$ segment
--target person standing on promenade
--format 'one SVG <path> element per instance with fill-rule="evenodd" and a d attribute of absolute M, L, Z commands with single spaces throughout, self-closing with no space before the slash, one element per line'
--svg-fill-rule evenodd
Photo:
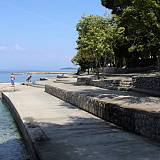
<path fill-rule="evenodd" d="M 11 87 L 13 87 L 14 92 L 15 90 L 15 77 L 12 73 L 11 76 Z"/>

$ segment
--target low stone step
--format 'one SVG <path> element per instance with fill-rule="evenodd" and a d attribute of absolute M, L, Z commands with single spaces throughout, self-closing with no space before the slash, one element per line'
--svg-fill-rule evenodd
<path fill-rule="evenodd" d="M 133 83 L 132 80 L 109 80 L 105 79 L 103 80 L 94 80 L 90 81 L 87 85 L 90 85 L 102 88 L 112 89 L 113 87 L 114 89 L 119 87 L 122 88 L 126 88 L 124 89 L 132 87 Z M 83 85 L 85 85 L 84 83 Z"/>
<path fill-rule="evenodd" d="M 156 112 L 150 112 L 143 110 L 132 108 L 128 108 L 124 106 L 120 103 L 115 103 L 113 100 L 113 103 L 101 100 L 96 97 L 93 96 L 92 90 L 90 90 L 88 94 L 81 92 L 77 92 L 65 90 L 63 87 L 61 87 L 46 85 L 45 88 L 45 92 L 46 92 L 65 101 L 78 107 L 92 114 L 105 120 L 113 123 L 127 130 L 155 140 L 160 142 L 160 114 Z M 97 91 L 101 89 L 97 87 Z M 102 89 L 104 93 L 105 95 L 105 90 L 103 89 Z M 94 89 L 93 92 L 95 91 Z"/>

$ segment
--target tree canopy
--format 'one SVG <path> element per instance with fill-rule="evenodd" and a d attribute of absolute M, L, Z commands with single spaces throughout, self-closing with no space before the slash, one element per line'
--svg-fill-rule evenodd
<path fill-rule="evenodd" d="M 127 66 L 132 66 L 136 65 L 139 60 L 139 63 L 144 63 L 142 66 L 144 65 L 148 65 L 155 63 L 156 61 L 157 56 L 159 56 L 160 48 L 159 49 L 160 43 L 160 1 L 158 0 L 146 0 L 148 1 L 140 0 L 102 0 L 102 4 L 106 7 L 110 9 L 116 10 L 117 6 L 118 7 L 122 8 L 116 12 L 113 13 L 115 13 L 114 18 L 115 16 L 117 20 L 116 22 L 118 27 L 123 27 L 125 30 L 125 36 L 127 40 L 127 43 L 123 44 L 121 43 L 122 48 L 127 48 L 128 51 L 126 52 L 127 58 L 128 63 Z M 122 57 L 124 57 L 123 53 L 119 50 Z M 145 64 L 145 61 L 148 63 L 149 64 Z M 136 62 L 135 64 L 132 62 Z"/>
<path fill-rule="evenodd" d="M 109 30 L 110 25 L 108 20 L 107 19 L 103 17 L 90 15 L 91 16 L 82 17 L 81 19 L 77 25 L 77 30 L 79 34 L 79 36 L 77 42 L 77 55 L 72 59 L 73 63 L 78 64 L 84 69 L 91 68 L 99 68 L 104 65 L 105 62 L 108 61 L 112 61 L 113 59 L 113 52 L 112 48 L 110 44 L 112 37 L 110 34 L 111 34 L 112 30 Z"/>
<path fill-rule="evenodd" d="M 77 41 L 77 55 L 72 59 L 73 63 L 80 65 L 84 70 L 90 68 L 101 68 L 108 65 L 118 67 L 135 67 L 139 66 L 143 67 L 152 65 L 156 65 L 156 63 L 160 56 L 160 0 L 146 0 L 148 1 L 140 0 L 102 0 L 102 4 L 106 7 L 114 11 L 111 18 L 91 15 L 82 17 L 77 25 L 77 30 L 79 34 Z"/>

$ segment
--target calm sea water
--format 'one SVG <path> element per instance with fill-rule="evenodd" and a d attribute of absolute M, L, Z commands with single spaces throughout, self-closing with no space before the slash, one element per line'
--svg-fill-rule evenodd
<path fill-rule="evenodd" d="M 0 83 L 9 83 L 10 81 L 10 77 L 11 73 L 0 73 Z M 32 77 L 32 81 L 38 80 L 42 77 L 48 78 L 51 77 L 56 77 L 56 75 L 47 74 L 49 75 L 45 74 L 33 74 Z M 16 75 L 16 79 L 15 82 L 25 82 L 26 81 L 27 75 L 25 74 L 21 75 Z"/>
<path fill-rule="evenodd" d="M 10 83 L 10 76 L 12 72 L 0 72 L 0 83 Z M 32 81 L 39 80 L 41 78 L 46 78 L 55 77 L 58 75 L 50 74 L 33 74 L 32 77 Z M 17 75 L 16 74 L 16 78 L 15 82 L 25 82 L 27 77 L 28 76 L 24 73 L 26 72 L 22 72 L 25 74 Z M 68 72 L 77 72 L 74 70 L 69 71 L 71 70 L 69 70 Z M 66 72 L 68 71 L 64 71 L 60 70 L 59 72 Z M 59 71 L 54 71 L 57 72 Z"/>
<path fill-rule="evenodd" d="M 3 160 L 23 160 L 30 159 L 27 151 L 20 135 L 18 131 L 14 121 L 6 105 L 7 104 L 2 103 L 2 101 L 0 101 L 0 159 Z"/>

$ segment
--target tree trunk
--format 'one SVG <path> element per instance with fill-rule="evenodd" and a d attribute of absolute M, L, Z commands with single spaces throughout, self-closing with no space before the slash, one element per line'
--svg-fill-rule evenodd
<path fill-rule="evenodd" d="M 98 79 L 100 79 L 99 69 L 100 68 L 96 67 L 96 74 Z"/>
<path fill-rule="evenodd" d="M 157 70 L 160 71 L 160 55 L 158 55 L 157 58 Z"/>
<path fill-rule="evenodd" d="M 96 57 L 96 74 L 98 79 L 100 79 L 99 67 L 100 67 L 99 63 L 100 63 Z"/>

